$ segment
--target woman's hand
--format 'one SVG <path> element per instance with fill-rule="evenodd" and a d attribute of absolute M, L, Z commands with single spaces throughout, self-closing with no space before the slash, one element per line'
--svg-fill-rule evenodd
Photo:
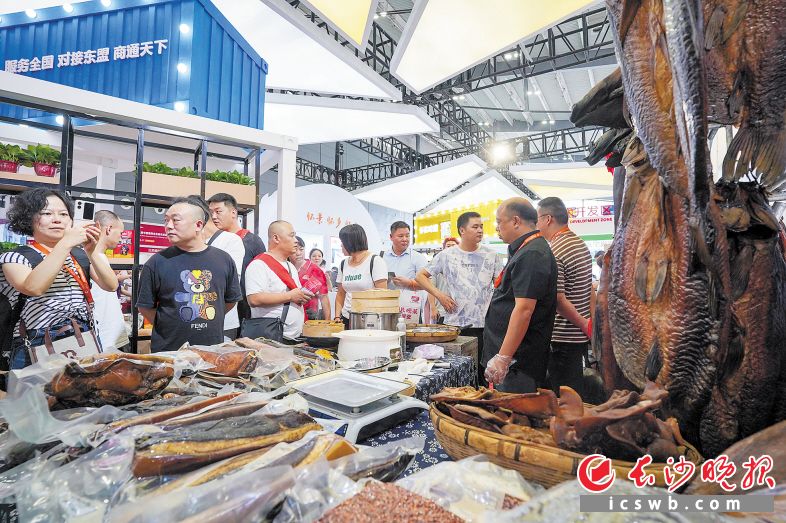
<path fill-rule="evenodd" d="M 83 226 L 86 242 L 83 242 L 85 251 L 90 255 L 91 255 L 95 252 L 96 248 L 99 244 L 103 244 L 103 240 L 100 228 L 91 223 Z"/>

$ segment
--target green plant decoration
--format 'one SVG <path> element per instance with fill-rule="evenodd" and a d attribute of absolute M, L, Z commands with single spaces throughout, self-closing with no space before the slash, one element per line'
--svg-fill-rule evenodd
<path fill-rule="evenodd" d="M 24 152 L 22 148 L 18 145 L 6 144 L 0 142 L 0 161 L 19 162 Z"/>
<path fill-rule="evenodd" d="M 39 145 L 28 145 L 27 149 L 23 150 L 20 156 L 20 162 L 27 167 L 31 167 L 36 163 L 48 165 L 59 166 L 60 162 L 60 151 L 47 145 L 37 144 Z"/>
<path fill-rule="evenodd" d="M 179 169 L 175 169 L 161 162 L 153 164 L 144 161 L 143 166 L 143 171 L 153 173 L 190 178 L 199 178 L 199 174 L 190 168 L 184 167 Z M 206 180 L 222 182 L 243 185 L 254 185 L 253 179 L 235 170 L 229 172 L 217 170 L 206 173 Z"/>

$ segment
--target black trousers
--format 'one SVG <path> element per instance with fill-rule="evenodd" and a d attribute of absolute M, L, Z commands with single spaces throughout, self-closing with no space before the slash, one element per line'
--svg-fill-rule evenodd
<path fill-rule="evenodd" d="M 484 328 L 465 328 L 460 331 L 460 336 L 468 336 L 477 338 L 478 342 L 478 355 L 476 363 L 477 368 L 477 372 L 476 376 L 477 380 L 476 386 L 486 386 L 486 381 L 484 375 L 485 369 L 481 364 L 483 354 L 484 342 L 483 344 Z"/>
<path fill-rule="evenodd" d="M 589 348 L 589 343 L 570 343 L 552 342 L 548 368 L 548 386 L 558 395 L 560 386 L 567 386 L 571 388 L 581 395 L 583 394 L 583 377 L 584 359 Z"/>

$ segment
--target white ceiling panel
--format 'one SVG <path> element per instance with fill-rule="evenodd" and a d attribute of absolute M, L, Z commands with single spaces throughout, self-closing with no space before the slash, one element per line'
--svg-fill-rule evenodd
<path fill-rule="evenodd" d="M 439 126 L 422 108 L 411 105 L 386 102 L 377 102 L 308 96 L 268 93 L 266 97 L 265 110 L 265 131 L 297 137 L 300 144 L 342 141 L 381 136 L 394 136 L 438 132 Z"/>
<path fill-rule="evenodd" d="M 414 213 L 424 208 L 445 194 L 452 189 L 476 176 L 486 168 L 485 162 L 475 155 L 471 155 L 454 160 L 356 190 L 352 193 L 359 199 L 405 212 Z"/>
<path fill-rule="evenodd" d="M 366 48 L 374 14 L 379 0 L 301 0 L 303 3 L 322 18 L 331 22 L 332 26 L 349 41 L 362 51 Z"/>
<path fill-rule="evenodd" d="M 520 0 L 417 0 L 395 52 L 391 66 L 393 74 L 417 93 L 421 92 L 444 81 L 532 35 L 565 19 L 592 4 L 595 0 L 557 0 L 536 5 Z"/>
<path fill-rule="evenodd" d="M 271 89 L 288 89 L 304 91 L 400 100 L 401 92 L 362 62 L 349 50 L 340 45 L 305 17 L 303 13 L 282 0 L 211 0 L 249 43 L 269 64 L 266 88 Z"/>

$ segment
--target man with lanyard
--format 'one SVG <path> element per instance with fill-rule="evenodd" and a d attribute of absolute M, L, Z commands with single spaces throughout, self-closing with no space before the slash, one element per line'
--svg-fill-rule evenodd
<path fill-rule="evenodd" d="M 245 273 L 250 261 L 267 250 L 261 237 L 246 229 L 241 228 L 238 221 L 238 208 L 236 199 L 231 195 L 224 193 L 217 193 L 207 200 L 212 221 L 217 228 L 237 235 L 242 239 L 245 250 L 240 277 L 242 296 L 237 308 L 239 320 L 251 318 L 251 312 L 247 301 L 245 289 Z"/>
<path fill-rule="evenodd" d="M 420 314 L 425 297 L 416 291 L 422 290 L 415 279 L 419 271 L 427 265 L 427 260 L 423 255 L 410 249 L 410 226 L 402 221 L 396 221 L 391 225 L 390 230 L 391 247 L 383 256 L 388 268 L 389 273 L 395 274 L 388 287 L 401 290 L 400 305 L 402 309 L 402 314 L 408 323 L 416 323 L 420 321 Z"/>
<path fill-rule="evenodd" d="M 416 279 L 419 285 L 438 300 L 445 309 L 445 324 L 461 327 L 461 336 L 471 336 L 478 339 L 478 355 L 483 353 L 483 334 L 485 317 L 494 288 L 493 284 L 501 269 L 496 252 L 481 244 L 483 237 L 483 223 L 480 213 L 469 211 L 459 216 L 457 226 L 460 236 L 459 246 L 441 251 L 426 268 L 420 270 Z M 444 292 L 439 290 L 430 280 L 432 276 L 443 276 L 445 284 Z M 478 381 L 482 384 L 483 372 L 479 364 Z"/>
<path fill-rule="evenodd" d="M 590 318 L 590 298 L 592 290 L 592 258 L 586 243 L 568 228 L 568 213 L 563 201 L 555 197 L 542 199 L 538 204 L 538 220 L 537 225 L 543 236 L 549 242 L 557 264 L 557 313 L 552 334 L 548 373 L 550 386 L 558 395 L 560 386 L 569 386 L 581 394 L 583 375 L 583 358 L 588 354 L 591 323 Z"/>
<path fill-rule="evenodd" d="M 502 203 L 496 213 L 497 231 L 501 240 L 509 245 L 508 250 L 510 257 L 506 266 L 495 281 L 495 288 L 485 321 L 483 362 L 486 368 L 485 375 L 487 381 L 503 391 L 521 393 L 534 392 L 545 383 L 549 352 L 549 347 L 556 310 L 557 273 L 556 262 L 547 242 L 536 228 L 537 212 L 525 198 L 512 198 Z"/>

